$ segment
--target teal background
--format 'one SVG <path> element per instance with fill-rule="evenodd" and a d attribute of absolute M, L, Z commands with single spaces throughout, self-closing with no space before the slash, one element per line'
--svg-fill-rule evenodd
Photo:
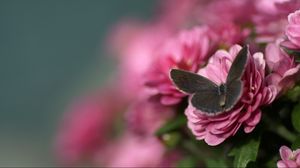
<path fill-rule="evenodd" d="M 101 85 L 114 68 L 111 60 L 107 56 L 102 47 L 106 34 L 112 26 L 126 16 L 132 16 L 140 18 L 149 18 L 153 11 L 154 1 L 129 0 L 125 1 L 118 0 L 20 0 L 0 0 L 0 76 L 1 80 L 0 85 L 0 166 L 51 166 L 55 165 L 52 149 L 54 135 L 61 116 L 65 108 L 72 98 Z"/>

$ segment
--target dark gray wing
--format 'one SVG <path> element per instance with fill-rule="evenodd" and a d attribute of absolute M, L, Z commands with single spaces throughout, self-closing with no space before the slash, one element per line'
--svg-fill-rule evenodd
<path fill-rule="evenodd" d="M 223 95 L 219 95 L 218 91 L 218 87 L 215 88 L 210 90 L 200 91 L 202 92 L 196 92 L 193 96 L 191 100 L 192 105 L 203 112 L 208 115 L 215 115 L 223 111 L 224 111 L 222 106 L 220 104 L 220 100 L 222 96 Z"/>
<path fill-rule="evenodd" d="M 232 109 L 236 104 L 239 100 L 242 95 L 243 91 L 243 82 L 239 80 L 231 82 L 229 85 L 226 86 L 226 92 L 225 107 L 226 111 L 228 111 Z"/>
<path fill-rule="evenodd" d="M 190 94 L 201 91 L 208 90 L 212 90 L 218 87 L 217 85 L 208 79 L 204 77 L 194 73 L 182 70 L 176 69 L 171 69 L 170 73 L 170 77 L 171 79 L 178 89 L 182 91 Z"/>
<path fill-rule="evenodd" d="M 226 84 L 227 84 L 235 80 L 239 80 L 242 76 L 244 72 L 247 61 L 248 55 L 249 55 L 249 51 L 248 46 L 244 46 L 240 51 L 233 62 L 231 66 L 226 80 Z"/>

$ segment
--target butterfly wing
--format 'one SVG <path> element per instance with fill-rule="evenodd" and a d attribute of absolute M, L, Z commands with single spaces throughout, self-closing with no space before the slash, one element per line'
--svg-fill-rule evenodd
<path fill-rule="evenodd" d="M 226 84 L 228 84 L 233 81 L 241 79 L 242 76 L 244 72 L 246 66 L 247 60 L 249 53 L 249 51 L 248 46 L 244 46 L 240 51 L 233 62 L 231 66 L 226 80 Z"/>
<path fill-rule="evenodd" d="M 243 91 L 243 82 L 239 80 L 237 80 L 230 83 L 230 84 L 226 86 L 226 92 L 227 90 L 225 97 L 226 95 L 225 103 L 225 107 L 226 111 L 231 110 L 238 101 L 242 95 Z"/>
<path fill-rule="evenodd" d="M 241 78 L 243 74 L 246 67 L 247 59 L 248 59 L 249 51 L 248 46 L 244 46 L 240 51 L 233 62 L 229 71 L 226 81 L 226 90 L 225 95 L 226 99 L 225 100 L 225 110 L 227 111 L 233 108 L 236 103 L 237 103 L 241 96 L 243 91 L 243 84 L 241 80 Z"/>
<path fill-rule="evenodd" d="M 170 77 L 171 79 L 178 89 L 186 93 L 192 94 L 198 92 L 212 90 L 218 87 L 217 85 L 208 79 L 204 77 L 197 74 L 182 70 L 176 69 L 172 69 L 170 72 Z"/>
<path fill-rule="evenodd" d="M 219 102 L 221 97 L 219 94 L 219 86 L 214 83 L 208 79 L 204 77 L 197 74 L 182 70 L 175 69 L 171 69 L 170 76 L 175 85 L 181 90 L 187 93 L 193 94 L 191 101 L 192 105 L 196 108 L 209 115 L 213 115 L 217 113 L 218 112 L 222 111 L 222 107 L 221 107 Z"/>
<path fill-rule="evenodd" d="M 192 105 L 196 108 L 200 110 L 204 113 L 208 115 L 215 115 L 223 111 L 224 111 L 222 106 L 220 104 L 220 100 L 222 96 L 223 95 L 219 95 L 218 87 L 213 88 L 215 89 L 205 90 L 204 90 L 200 92 L 196 92 L 193 96 L 191 100 Z"/>

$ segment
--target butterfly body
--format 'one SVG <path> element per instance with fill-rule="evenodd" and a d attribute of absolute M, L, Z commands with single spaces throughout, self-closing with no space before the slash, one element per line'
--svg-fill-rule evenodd
<path fill-rule="evenodd" d="M 223 83 L 219 86 L 218 90 L 218 94 L 219 92 L 220 98 L 219 105 L 222 107 L 224 107 L 226 103 L 226 85 Z"/>
<path fill-rule="evenodd" d="M 241 96 L 243 92 L 243 83 L 241 79 L 245 68 L 249 51 L 246 45 L 238 54 L 232 64 L 227 77 L 226 82 L 219 85 L 216 84 L 205 77 L 191 72 L 176 69 L 172 69 L 170 73 L 170 77 L 179 90 L 192 95 L 191 102 L 193 106 L 199 110 L 207 115 L 215 115 L 231 110 L 237 103 Z"/>

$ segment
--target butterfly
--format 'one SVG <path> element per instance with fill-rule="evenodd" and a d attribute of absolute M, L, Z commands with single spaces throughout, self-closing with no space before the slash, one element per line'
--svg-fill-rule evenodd
<path fill-rule="evenodd" d="M 183 70 L 177 69 L 171 69 L 170 73 L 170 77 L 172 81 L 178 89 L 188 94 L 192 94 L 191 103 L 196 109 L 200 110 L 207 115 L 211 116 L 215 115 L 231 110 L 236 104 L 240 98 L 243 92 L 243 82 L 241 79 L 243 75 L 246 65 L 248 59 L 249 51 L 248 46 L 244 46 L 239 52 L 233 62 L 231 66 L 225 83 L 218 85 L 213 82 L 207 78 L 197 74 Z"/>

